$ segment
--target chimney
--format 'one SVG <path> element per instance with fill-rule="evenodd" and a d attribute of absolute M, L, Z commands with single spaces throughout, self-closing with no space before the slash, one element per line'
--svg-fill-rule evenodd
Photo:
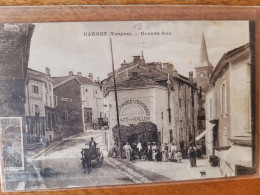
<path fill-rule="evenodd" d="M 73 71 L 69 71 L 69 76 L 73 76 Z"/>
<path fill-rule="evenodd" d="M 193 83 L 193 72 L 191 72 L 193 71 L 189 72 L 189 81 L 192 85 Z"/>
<path fill-rule="evenodd" d="M 98 78 L 94 80 L 94 82 L 98 82 L 99 84 L 100 80 L 100 77 L 96 77 Z"/>
<path fill-rule="evenodd" d="M 178 77 L 179 75 L 178 76 L 178 72 L 175 68 L 173 71 L 173 76 Z"/>
<path fill-rule="evenodd" d="M 89 73 L 88 78 L 93 81 L 93 74 L 91 73 Z"/>
<path fill-rule="evenodd" d="M 80 72 L 76 73 L 78 74 L 78 76 L 82 77 L 82 73 Z"/>
<path fill-rule="evenodd" d="M 47 66 L 45 69 L 45 73 L 46 75 L 51 77 L 50 70 Z"/>
<path fill-rule="evenodd" d="M 140 60 L 140 56 L 133 56 L 133 60 L 134 64 L 135 64 L 139 63 L 141 59 Z"/>

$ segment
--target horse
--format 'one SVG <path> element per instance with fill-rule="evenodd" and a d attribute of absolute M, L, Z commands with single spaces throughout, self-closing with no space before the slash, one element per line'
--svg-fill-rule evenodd
<path fill-rule="evenodd" d="M 89 174 L 92 168 L 91 160 L 92 154 L 91 150 L 86 148 L 83 148 L 81 152 L 82 156 L 81 161 L 82 159 L 82 164 L 84 171 L 85 174 L 87 170 L 88 168 L 88 172 Z"/>

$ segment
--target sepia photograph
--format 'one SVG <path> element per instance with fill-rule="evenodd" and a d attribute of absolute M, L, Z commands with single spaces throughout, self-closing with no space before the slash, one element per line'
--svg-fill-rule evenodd
<path fill-rule="evenodd" d="M 256 175 L 255 111 L 254 73 L 255 67 L 255 23 L 251 21 L 227 20 L 216 21 L 210 20 L 175 20 L 171 21 L 124 21 L 102 22 L 18 23 L 0 24 L 0 154 L 2 191 L 23 191 L 141 184 L 166 182 L 187 181 L 233 178 L 241 175 Z"/>

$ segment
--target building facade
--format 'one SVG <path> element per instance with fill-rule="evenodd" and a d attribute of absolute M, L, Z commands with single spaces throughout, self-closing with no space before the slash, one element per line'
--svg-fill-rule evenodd
<path fill-rule="evenodd" d="M 103 106 L 101 88 L 98 80 L 93 80 L 92 74 L 89 74 L 89 77 L 84 77 L 80 72 L 74 76 L 72 71 L 70 71 L 68 76 L 60 77 L 53 77 L 55 82 L 54 89 L 54 93 L 57 98 L 56 98 L 58 117 L 58 131 L 61 137 L 64 137 L 75 133 L 92 129 L 97 127 L 99 121 L 103 121 Z"/>
<path fill-rule="evenodd" d="M 44 73 L 28 68 L 27 74 L 26 93 L 25 114 L 26 118 L 27 134 L 27 143 L 42 142 L 46 142 L 46 141 L 50 142 L 55 139 L 56 127 L 56 116 L 55 103 L 53 91 L 53 87 L 54 81 L 51 77 L 49 68 L 46 67 L 46 72 Z"/>
<path fill-rule="evenodd" d="M 206 117 L 208 134 L 206 134 L 207 148 L 209 155 L 216 155 L 220 160 L 220 169 L 223 175 L 229 176 L 240 175 L 246 172 L 253 172 L 252 163 L 252 141 L 251 108 L 251 58 L 250 45 L 247 44 L 225 53 L 220 60 L 212 73 L 210 80 L 210 85 L 206 91 L 206 100 L 207 112 Z"/>
<path fill-rule="evenodd" d="M 158 132 L 158 142 L 161 143 L 175 144 L 182 150 L 185 156 L 189 143 L 197 134 L 197 124 L 198 96 L 197 89 L 193 84 L 193 72 L 190 73 L 190 78 L 187 78 L 181 75 L 173 68 L 173 64 L 165 63 L 145 63 L 143 55 L 134 57 L 133 61 L 129 63 L 123 62 L 120 68 L 115 71 L 117 85 L 118 105 L 120 122 L 120 126 L 128 126 L 145 122 L 151 122 L 156 125 Z M 115 93 L 113 85 L 113 78 L 110 72 L 107 79 L 103 80 L 102 83 L 104 98 L 104 111 L 109 120 L 109 130 L 105 137 L 108 151 L 114 143 L 113 133 L 112 130 L 117 124 Z M 142 140 L 142 142 L 147 142 L 151 140 Z"/>

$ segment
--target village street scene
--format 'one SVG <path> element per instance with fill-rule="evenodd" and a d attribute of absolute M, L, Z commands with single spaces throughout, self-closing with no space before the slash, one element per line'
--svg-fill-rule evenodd
<path fill-rule="evenodd" d="M 220 178 L 255 174 L 255 156 L 254 103 L 254 96 L 252 84 L 254 64 L 254 38 L 254 23 L 246 21 L 171 21 L 165 22 L 116 22 L 90 23 L 0 24 L 0 111 L 2 184 L 5 191 L 15 191 L 64 188 L 127 185 L 132 184 Z"/>

